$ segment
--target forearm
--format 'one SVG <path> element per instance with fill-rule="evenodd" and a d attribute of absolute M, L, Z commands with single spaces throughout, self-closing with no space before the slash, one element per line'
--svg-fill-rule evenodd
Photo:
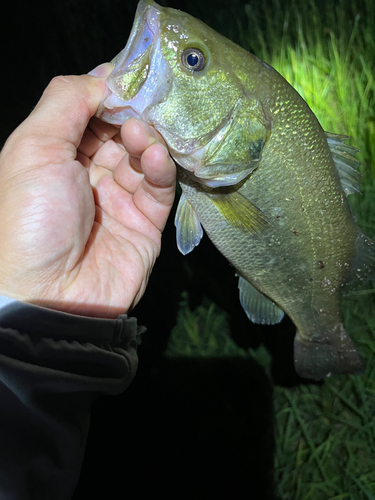
<path fill-rule="evenodd" d="M 71 315 L 18 302 L 13 302 L 0 309 L 0 497 L 9 500 L 51 500 L 66 500 L 72 496 L 80 471 L 88 430 L 91 401 L 99 394 L 117 394 L 123 391 L 133 379 L 137 366 L 136 348 L 141 334 L 135 319 L 122 316 L 115 320 L 95 319 Z"/>

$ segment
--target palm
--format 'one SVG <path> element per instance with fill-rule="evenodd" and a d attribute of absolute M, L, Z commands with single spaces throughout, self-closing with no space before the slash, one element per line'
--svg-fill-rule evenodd
<path fill-rule="evenodd" d="M 37 169 L 37 181 L 33 169 L 28 169 L 21 182 L 15 176 L 17 187 L 11 190 L 13 194 L 11 211 L 18 220 L 22 217 L 23 221 L 6 242 L 17 250 L 19 273 L 38 276 L 37 291 L 38 303 L 70 312 L 108 317 L 115 317 L 135 304 L 143 294 L 149 274 L 160 250 L 161 234 L 173 200 L 174 188 L 173 169 L 165 170 L 166 160 L 165 151 L 155 138 L 146 137 L 140 124 L 128 122 L 120 131 L 93 118 L 77 150 L 71 145 L 52 143 L 47 150 L 42 140 L 44 154 L 48 156 L 49 163 Z M 20 286 L 13 294 L 33 301 Z M 29 284 L 23 275 L 18 282 Z M 128 152 L 121 146 L 122 140 Z"/>
<path fill-rule="evenodd" d="M 122 227 L 117 232 L 112 232 L 107 223 L 94 221 L 92 232 L 82 258 L 77 263 L 70 274 L 71 283 L 64 298 L 71 312 L 89 313 L 104 317 L 114 317 L 127 310 L 138 301 L 144 291 L 149 272 L 157 256 L 158 248 L 148 237 L 136 234 L 132 235 Z M 109 225 L 115 225 L 112 220 Z"/>

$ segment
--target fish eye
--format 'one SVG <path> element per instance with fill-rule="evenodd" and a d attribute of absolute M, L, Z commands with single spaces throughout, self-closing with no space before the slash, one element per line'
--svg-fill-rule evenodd
<path fill-rule="evenodd" d="M 187 48 L 182 54 L 181 60 L 185 68 L 191 71 L 196 72 L 201 71 L 205 66 L 206 60 L 205 62 L 205 57 L 202 51 L 196 48 Z"/>

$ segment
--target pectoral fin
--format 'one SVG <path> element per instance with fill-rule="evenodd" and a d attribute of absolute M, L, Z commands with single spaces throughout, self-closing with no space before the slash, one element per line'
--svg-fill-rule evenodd
<path fill-rule="evenodd" d="M 248 282 L 240 276 L 238 286 L 240 294 L 240 302 L 248 317 L 253 323 L 260 324 L 275 324 L 280 322 L 284 316 L 284 312 L 273 302 L 257 290 Z"/>
<path fill-rule="evenodd" d="M 177 246 L 181 253 L 185 255 L 192 251 L 201 241 L 203 234 L 203 230 L 199 220 L 195 211 L 182 192 L 176 213 L 175 219 Z"/>
<path fill-rule="evenodd" d="M 228 223 L 247 233 L 259 235 L 261 233 L 270 226 L 270 225 L 265 215 L 260 210 L 238 191 L 224 194 L 208 195 L 219 210 Z"/>

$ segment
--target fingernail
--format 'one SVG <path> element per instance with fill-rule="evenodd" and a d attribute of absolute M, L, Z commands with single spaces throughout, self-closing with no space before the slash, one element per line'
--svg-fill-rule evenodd
<path fill-rule="evenodd" d="M 168 158 L 170 157 L 170 154 L 167 148 L 164 144 L 160 143 L 158 144 L 164 149 L 165 153 Z"/>
<path fill-rule="evenodd" d="M 98 77 L 106 77 L 110 75 L 114 68 L 114 65 L 110 63 L 103 63 L 98 66 L 89 72 L 88 75 Z"/>
<path fill-rule="evenodd" d="M 157 138 L 158 136 L 155 129 L 146 122 L 141 119 L 137 117 L 134 117 L 134 118 L 145 130 L 148 135 Z"/>

